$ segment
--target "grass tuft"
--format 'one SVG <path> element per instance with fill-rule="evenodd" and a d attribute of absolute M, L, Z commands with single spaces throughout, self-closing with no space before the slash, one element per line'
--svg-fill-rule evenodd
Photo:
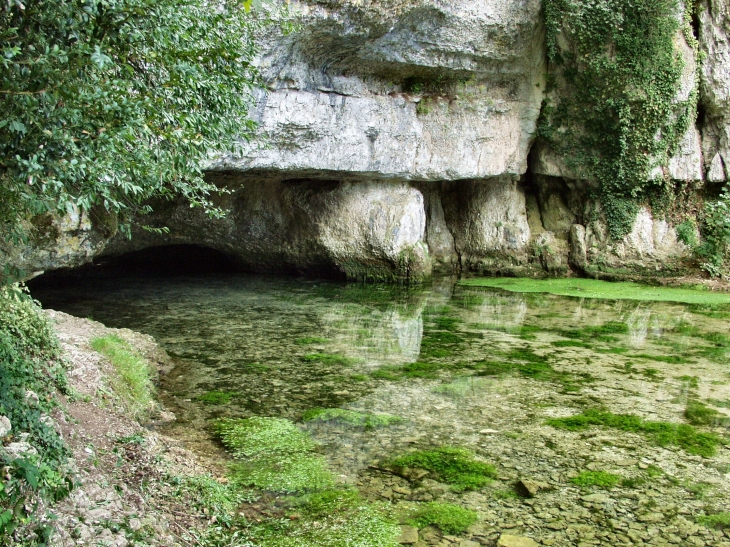
<path fill-rule="evenodd" d="M 356 491 L 329 489 L 306 496 L 297 508 L 300 514 L 292 516 L 292 520 L 276 523 L 272 526 L 254 529 L 255 543 L 261 547 L 398 547 L 397 539 L 401 529 L 378 506 L 361 499 Z"/>
<path fill-rule="evenodd" d="M 116 394 L 120 396 L 128 410 L 136 419 L 144 419 L 154 405 L 154 391 L 150 367 L 146 359 L 132 349 L 128 343 L 114 334 L 102 337 L 94 338 L 91 342 L 92 348 L 106 357 L 112 365 L 116 372 L 117 378 L 112 380 L 112 387 Z"/>
<path fill-rule="evenodd" d="M 303 356 L 302 360 L 307 363 L 319 363 L 331 366 L 343 366 L 348 367 L 357 364 L 360 360 L 348 357 L 339 354 L 319 353 L 311 353 Z"/>

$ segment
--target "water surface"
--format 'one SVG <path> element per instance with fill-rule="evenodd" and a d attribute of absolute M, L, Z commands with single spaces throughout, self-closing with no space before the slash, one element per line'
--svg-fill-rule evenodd
<path fill-rule="evenodd" d="M 459 539 L 434 532 L 431 544 L 457 545 L 466 538 L 489 546 L 501 532 L 527 535 L 547 545 L 639 545 L 658 537 L 667 544 L 722 545 L 724 532 L 696 524 L 701 515 L 726 511 L 730 503 L 730 450 L 720 444 L 712 457 L 696 456 L 675 445 L 657 446 L 642 433 L 602 427 L 569 432 L 547 425 L 545 421 L 596 409 L 639 416 L 642 420 L 686 424 L 687 405 L 699 402 L 717 414 L 696 428 L 727 438 L 726 416 L 730 410 L 729 308 L 661 302 L 615 301 L 505 292 L 495 289 L 461 286 L 448 279 L 423 288 L 369 286 L 298 279 L 278 279 L 228 274 L 169 277 L 93 277 L 74 284 L 39 286 L 32 293 L 46 307 L 153 335 L 174 359 L 177 367 L 162 380 L 161 397 L 179 418 L 166 432 L 184 439 L 199 453 L 223 457 L 210 431 L 210 421 L 219 417 L 273 416 L 298 421 L 310 408 L 342 408 L 400 416 L 404 422 L 374 430 L 334 423 L 301 423 L 322 445 L 329 464 L 341 481 L 355 486 L 367 497 L 404 504 L 440 499 L 477 509 L 482 521 Z M 498 467 L 499 479 L 483 490 L 457 493 L 434 481 L 415 482 L 382 470 L 381 462 L 408 451 L 446 445 L 465 447 Z M 624 482 L 610 488 L 574 484 L 577 476 L 593 469 L 621 476 Z M 514 485 L 519 478 L 541 483 L 541 491 L 534 499 L 516 496 Z M 205 398 L 212 392 L 226 394 L 221 400 Z"/>

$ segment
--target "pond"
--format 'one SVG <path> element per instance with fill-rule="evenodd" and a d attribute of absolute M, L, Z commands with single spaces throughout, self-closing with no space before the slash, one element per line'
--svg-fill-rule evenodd
<path fill-rule="evenodd" d="M 46 307 L 153 335 L 177 364 L 162 381 L 159 395 L 178 418 L 163 432 L 185 440 L 192 449 L 209 458 L 228 460 L 211 425 L 219 418 L 271 417 L 284 434 L 292 423 L 327 469 L 328 488 L 350 486 L 364 500 L 387 507 L 397 519 L 420 528 L 419 545 L 494 545 L 501 534 L 529 537 L 543 545 L 730 545 L 730 358 L 729 305 L 586 299 L 467 286 L 450 279 L 415 288 L 222 274 L 185 276 L 99 276 L 76 283 L 40 285 L 32 292 Z M 282 541 L 263 539 L 265 545 L 338 545 L 337 540 Z M 243 469 L 248 484 L 270 490 L 259 472 Z M 352 545 L 381 545 L 373 538 Z M 454 506 L 468 510 L 465 514 L 448 513 Z"/>

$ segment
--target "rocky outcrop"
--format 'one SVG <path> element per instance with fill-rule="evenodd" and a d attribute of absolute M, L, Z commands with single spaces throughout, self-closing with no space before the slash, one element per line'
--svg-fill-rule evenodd
<path fill-rule="evenodd" d="M 221 250 L 251 270 L 296 272 L 364 279 L 421 279 L 433 273 L 471 272 L 566 275 L 571 269 L 591 273 L 677 274 L 685 266 L 691 250 L 679 241 L 673 225 L 644 208 L 637 215 L 632 232 L 621 241 L 612 241 L 591 191 L 596 182 L 570 168 L 566 159 L 534 139 L 549 70 L 540 0 L 300 0 L 289 4 L 298 18 L 293 33 L 273 31 L 262 39 L 259 66 L 263 84 L 255 93 L 253 116 L 259 127 L 238 153 L 222 156 L 209 164 L 210 178 L 231 191 L 218 199 L 228 216 L 215 220 L 181 202 L 159 204 L 144 224 L 170 228 L 170 234 L 154 234 L 135 227 L 131 241 L 119 235 L 104 245 L 112 231 L 75 218 L 75 230 L 61 229 L 55 243 L 5 258 L 31 271 L 78 264 L 101 254 L 115 254 L 165 244 L 191 243 Z M 687 130 L 670 164 L 653 174 L 695 184 L 725 181 L 730 117 L 730 54 L 727 0 L 707 0 L 696 16 L 700 50 L 708 54 L 700 69 L 702 117 Z M 675 46 L 685 63 L 676 101 L 686 100 L 696 89 L 696 55 L 684 34 L 678 33 Z M 553 78 L 553 94 L 567 93 L 559 78 Z"/>

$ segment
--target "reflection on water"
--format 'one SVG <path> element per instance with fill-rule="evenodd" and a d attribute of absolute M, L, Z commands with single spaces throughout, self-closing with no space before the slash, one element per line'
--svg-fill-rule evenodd
<path fill-rule="evenodd" d="M 636 433 L 605 429 L 577 432 L 557 430 L 544 423 L 550 418 L 569 416 L 594 407 L 657 421 L 685 423 L 685 408 L 689 399 L 705 403 L 721 417 L 730 408 L 728 310 L 667 303 L 585 300 L 534 294 L 526 295 L 458 286 L 448 280 L 423 288 L 365 286 L 305 280 L 228 275 L 166 278 L 98 278 L 75 285 L 38 287 L 33 294 L 47 307 L 153 335 L 178 364 L 162 385 L 163 400 L 179 416 L 168 432 L 186 439 L 201 452 L 211 450 L 208 421 L 219 416 L 277 416 L 299 421 L 305 410 L 336 407 L 396 415 L 406 421 L 383 429 L 367 429 L 332 423 L 302 423 L 322 443 L 330 464 L 342 481 L 356 485 L 368 496 L 402 503 L 446 499 L 478 509 L 483 528 L 471 530 L 470 537 L 486 543 L 505 528 L 558 545 L 636 544 L 657 534 L 719 545 L 713 532 L 700 527 L 682 536 L 679 530 L 696 513 L 724 507 L 730 499 L 730 451 L 722 448 L 709 460 L 689 455 L 675 446 L 656 447 Z M 490 490 L 460 494 L 381 473 L 376 463 L 409 449 L 442 445 L 466 446 L 498 466 L 501 480 Z M 619 486 L 610 492 L 611 509 L 599 509 L 572 480 L 586 468 L 619 474 L 635 486 Z M 530 504 L 503 494 L 515 480 L 526 477 L 550 486 Z M 224 404 L 207 404 L 199 397 L 213 390 L 233 394 Z M 705 431 L 728 435 L 721 419 L 699 425 Z M 699 483 L 711 485 L 700 500 L 691 486 Z M 645 469 L 657 466 L 662 474 L 649 479 Z M 672 511 L 662 513 L 656 502 L 671 504 Z"/>

